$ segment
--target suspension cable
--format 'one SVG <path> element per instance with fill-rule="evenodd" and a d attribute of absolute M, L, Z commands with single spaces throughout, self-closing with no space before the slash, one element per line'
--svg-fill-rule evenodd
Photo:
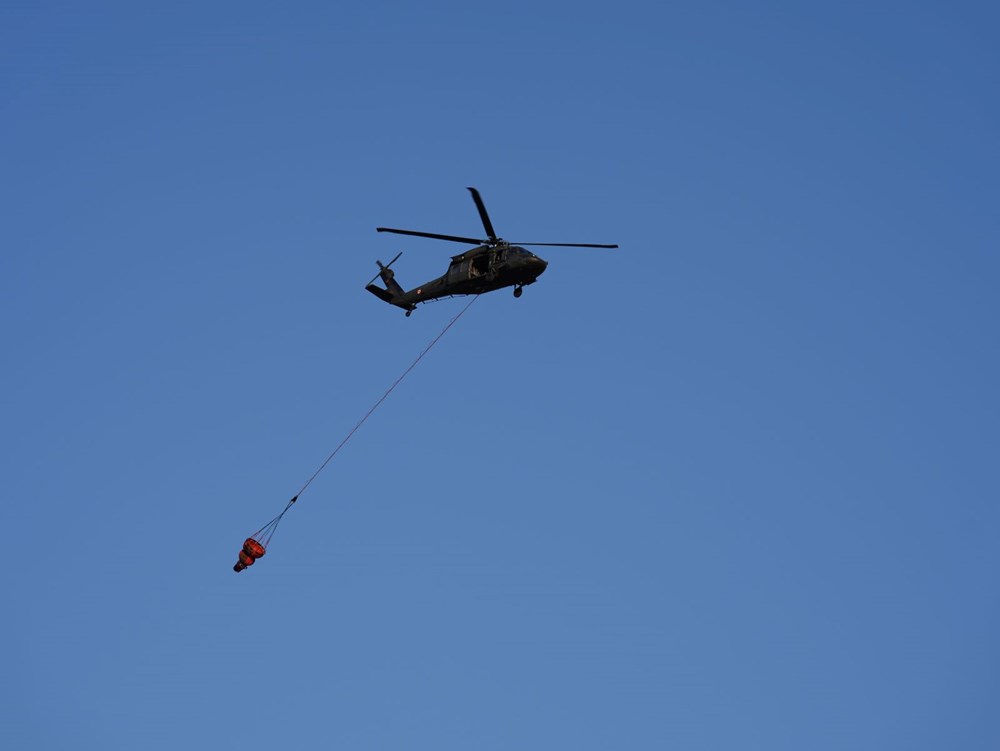
<path fill-rule="evenodd" d="M 257 541 L 266 548 L 274 534 L 283 516 L 288 512 L 298 499 L 336 455 L 348 442 L 357 431 L 445 334 L 464 314 L 480 296 L 476 295 L 462 309 L 458 314 L 451 319 L 437 335 L 420 353 L 347 434 L 300 489 L 296 495 L 289 500 L 282 512 L 250 536 L 250 539 Z M 240 571 L 239 564 L 235 570 Z"/>
<path fill-rule="evenodd" d="M 289 506 L 295 502 L 357 431 L 434 346 L 463 315 L 480 296 L 476 295 L 470 301 L 457 315 L 453 317 L 441 331 L 425 348 L 392 384 L 359 421 L 347 434 L 344 438 L 300 489 L 294 498 L 289 502 Z"/>

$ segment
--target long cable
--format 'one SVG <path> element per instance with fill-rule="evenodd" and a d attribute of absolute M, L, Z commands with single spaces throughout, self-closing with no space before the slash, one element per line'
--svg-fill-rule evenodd
<path fill-rule="evenodd" d="M 479 295 L 475 295 L 457 315 L 453 317 L 441 331 L 424 349 L 365 414 L 304 484 L 298 492 L 286 505 L 282 512 L 250 536 L 266 547 L 269 543 L 279 523 L 285 514 L 297 501 L 302 494 L 365 422 L 445 334 L 462 316 L 477 299 Z"/>
<path fill-rule="evenodd" d="M 289 504 L 285 511 L 295 502 L 357 431 L 434 346 L 444 335 L 464 314 L 478 298 L 476 294 L 457 315 L 453 317 L 441 331 L 425 348 L 374 404 L 331 453 L 301 488 Z"/>

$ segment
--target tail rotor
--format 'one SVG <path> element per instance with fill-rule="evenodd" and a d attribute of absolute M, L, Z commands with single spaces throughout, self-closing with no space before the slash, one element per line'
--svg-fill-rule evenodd
<path fill-rule="evenodd" d="M 384 301 L 402 307 L 412 310 L 412 306 L 402 305 L 397 300 L 406 293 L 395 279 L 394 271 L 390 268 L 401 255 L 401 251 L 388 264 L 384 264 L 380 261 L 376 261 L 379 271 L 366 286 L 367 290 Z M 374 281 L 380 278 L 386 288 L 378 287 Z"/>
<path fill-rule="evenodd" d="M 401 255 L 401 250 L 388 264 L 384 264 L 380 261 L 376 260 L 376 263 L 379 268 L 379 272 L 372 278 L 368 284 L 371 285 L 377 279 L 381 277 L 382 279 L 386 283 L 394 278 L 394 273 L 390 268 Z"/>

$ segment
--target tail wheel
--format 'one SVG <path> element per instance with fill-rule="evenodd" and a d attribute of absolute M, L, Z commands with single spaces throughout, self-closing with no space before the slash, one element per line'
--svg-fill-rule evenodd
<path fill-rule="evenodd" d="M 517 285 L 514 289 L 513 294 L 515 298 L 520 298 L 523 293 L 523 287 Z"/>

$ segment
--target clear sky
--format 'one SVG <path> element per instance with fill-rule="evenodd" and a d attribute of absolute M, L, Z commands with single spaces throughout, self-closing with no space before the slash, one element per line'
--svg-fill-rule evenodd
<path fill-rule="evenodd" d="M 346 748 L 375 749 L 995 750 L 1000 747 L 1000 451 L 998 252 L 1000 248 L 1000 16 L 994 3 L 841 2 L 58 3 L 13 1 L 0 9 L 0 517 L 4 537 L 0 629 L 0 738 L 8 749 Z M 482 232 L 466 185 L 480 188 L 499 234 L 516 241 L 621 243 L 621 250 L 541 249 L 549 270 L 517 300 L 506 290 L 481 298 L 353 439 L 286 517 L 265 559 L 239 576 L 231 569 L 244 536 L 274 516 L 381 393 L 463 304 L 459 299 L 420 308 L 411 319 L 363 291 L 376 266 L 402 250 L 397 279 L 410 287 L 440 274 L 460 245 L 374 233 L 379 224 L 463 235 Z"/>

